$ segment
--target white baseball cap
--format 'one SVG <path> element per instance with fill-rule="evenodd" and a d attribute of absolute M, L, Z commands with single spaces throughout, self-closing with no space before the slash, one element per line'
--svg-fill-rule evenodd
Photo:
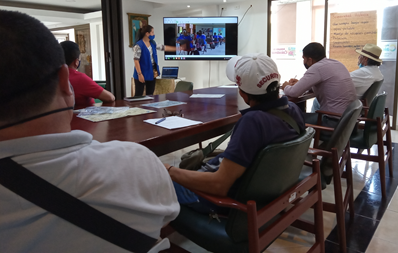
<path fill-rule="evenodd" d="M 226 74 L 229 80 L 237 84 L 241 90 L 249 94 L 255 95 L 259 95 L 266 94 L 267 87 L 272 83 L 276 81 L 280 82 L 280 75 L 278 71 L 277 67 L 275 63 L 271 58 L 261 52 L 256 54 L 249 54 L 242 56 L 237 56 L 232 58 L 228 61 L 226 70 Z"/>

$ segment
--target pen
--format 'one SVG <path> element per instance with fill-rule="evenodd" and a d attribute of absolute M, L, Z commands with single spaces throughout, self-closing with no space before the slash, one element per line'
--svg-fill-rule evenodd
<path fill-rule="evenodd" d="M 296 76 L 292 79 L 296 79 L 297 75 L 294 75 Z"/>
<path fill-rule="evenodd" d="M 166 117 L 164 118 L 163 118 L 155 122 L 155 124 L 158 124 L 164 121 L 165 119 L 166 121 Z"/>

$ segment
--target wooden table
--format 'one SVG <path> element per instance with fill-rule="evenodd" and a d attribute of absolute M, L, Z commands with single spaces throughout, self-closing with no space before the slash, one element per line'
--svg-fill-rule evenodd
<path fill-rule="evenodd" d="M 214 87 L 190 91 L 165 94 L 154 96 L 154 100 L 150 100 L 135 102 L 117 101 L 112 103 L 104 104 L 104 106 L 120 106 L 139 107 L 143 104 L 167 100 L 179 101 L 188 103 L 182 105 L 166 108 L 171 111 L 177 111 L 181 110 L 185 118 L 204 122 L 203 124 L 174 130 L 170 130 L 143 122 L 144 119 L 158 118 L 162 117 L 163 109 L 144 107 L 158 112 L 141 115 L 127 117 L 94 123 L 74 116 L 71 125 L 73 130 L 82 130 L 91 133 L 94 139 L 101 142 L 116 140 L 137 142 L 147 147 L 159 156 L 169 153 L 200 142 L 223 134 L 231 129 L 241 116 L 239 111 L 248 107 L 240 96 L 236 88 L 220 88 Z M 190 99 L 189 96 L 193 94 L 226 94 L 220 99 L 201 98 Z M 308 95 L 297 99 L 290 99 L 297 104 L 304 103 L 306 100 L 313 97 L 313 95 Z"/>

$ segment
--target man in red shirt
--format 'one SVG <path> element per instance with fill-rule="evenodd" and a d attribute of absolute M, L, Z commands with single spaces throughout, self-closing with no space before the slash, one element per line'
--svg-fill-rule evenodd
<path fill-rule="evenodd" d="M 104 102 L 111 102 L 115 100 L 114 95 L 100 86 L 89 77 L 85 74 L 78 71 L 77 70 L 80 64 L 80 52 L 79 48 L 77 44 L 71 41 L 65 41 L 60 43 L 64 51 L 65 59 L 66 63 L 69 68 L 69 80 L 74 89 L 75 97 L 75 104 L 79 106 L 90 106 L 94 104 L 94 99 L 98 98 L 99 99 Z"/>

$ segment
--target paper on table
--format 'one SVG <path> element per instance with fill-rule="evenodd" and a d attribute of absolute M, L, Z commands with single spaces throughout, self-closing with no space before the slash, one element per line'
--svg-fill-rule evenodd
<path fill-rule="evenodd" d="M 108 113 L 99 114 L 85 115 L 80 115 L 80 113 L 77 117 L 85 119 L 94 122 L 99 122 L 101 121 L 115 119 L 129 116 L 133 116 L 150 113 L 155 112 L 155 111 L 136 107 L 130 108 L 127 107 L 127 110 L 121 110 Z M 122 108 L 120 107 L 113 107 L 116 108 Z"/>
<path fill-rule="evenodd" d="M 221 85 L 223 86 L 218 86 L 218 88 L 238 88 L 238 86 L 236 85 Z"/>
<path fill-rule="evenodd" d="M 143 106 L 150 107 L 159 108 L 157 109 L 161 108 L 170 107 L 179 105 L 183 104 L 187 104 L 185 102 L 173 101 L 166 100 L 164 101 L 152 103 L 144 104 L 140 105 Z"/>
<path fill-rule="evenodd" d="M 194 94 L 189 97 L 191 98 L 220 98 L 226 95 L 224 94 Z"/>
<path fill-rule="evenodd" d="M 203 122 L 191 120 L 184 118 L 176 116 L 173 116 L 165 118 L 167 119 L 157 124 L 154 123 L 156 122 L 162 119 L 163 118 L 160 118 L 144 120 L 144 122 L 165 128 L 170 130 L 180 128 L 196 125 L 203 123 Z"/>
<path fill-rule="evenodd" d="M 124 100 L 127 101 L 131 102 L 138 101 L 148 100 L 152 100 L 154 99 L 153 97 L 145 96 L 138 96 L 136 97 L 125 97 Z"/>

